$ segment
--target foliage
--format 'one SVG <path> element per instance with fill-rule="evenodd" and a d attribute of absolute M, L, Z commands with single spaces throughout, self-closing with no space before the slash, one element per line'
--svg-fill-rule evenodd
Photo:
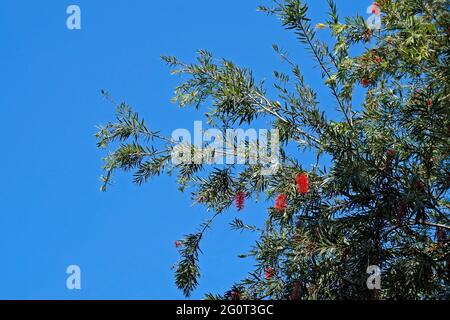
<path fill-rule="evenodd" d="M 237 219 L 231 224 L 234 230 L 258 233 L 259 238 L 247 255 L 255 259 L 255 269 L 223 296 L 208 294 L 208 299 L 450 299 L 450 242 L 447 236 L 450 225 L 448 191 L 449 187 L 450 85 L 450 13 L 448 0 L 378 0 L 383 16 L 382 30 L 370 30 L 362 17 L 340 18 L 333 0 L 329 0 L 329 19 L 319 26 L 328 28 L 335 40 L 331 43 L 320 42 L 318 32 L 308 17 L 308 5 L 301 0 L 285 0 L 259 9 L 278 18 L 286 30 L 291 30 L 310 53 L 317 64 L 341 117 L 337 119 L 329 119 L 314 90 L 306 84 L 299 67 L 285 51 L 274 45 L 275 50 L 290 67 L 290 75 L 275 71 L 277 97 L 269 98 L 264 82 L 257 82 L 250 70 L 239 67 L 227 60 L 215 60 L 210 52 L 200 51 L 196 63 L 186 64 L 173 57 L 163 57 L 175 73 L 182 75 L 184 80 L 177 88 L 174 99 L 181 107 L 192 106 L 199 110 L 211 107 L 204 113 L 210 125 L 221 130 L 242 124 L 252 124 L 260 118 L 269 119 L 273 127 L 280 130 L 283 159 L 281 170 L 269 177 L 259 174 L 261 165 L 224 166 L 209 170 L 202 164 L 173 164 L 169 159 L 176 142 L 148 129 L 144 121 L 124 103 L 118 107 L 117 121 L 100 128 L 97 137 L 101 148 L 121 143 L 105 160 L 104 190 L 109 185 L 113 170 L 133 170 L 135 182 L 140 184 L 163 172 L 177 172 L 180 189 L 191 188 L 194 201 L 212 211 L 212 216 L 196 233 L 186 236 L 176 270 L 176 283 L 187 296 L 196 288 L 200 274 L 198 263 L 201 240 L 217 216 L 233 205 L 237 193 L 244 193 L 247 201 L 265 195 L 269 216 L 262 227 L 250 226 Z M 382 269 L 382 290 L 368 290 L 366 268 L 375 264 Z M 309 171 L 298 164 L 302 152 L 313 151 L 318 159 Z M 301 195 L 296 189 L 296 175 L 305 172 L 309 178 L 309 192 Z M 287 195 L 287 206 L 284 213 L 274 209 L 273 204 L 279 194 Z M 363 101 L 358 101 L 354 93 L 362 88 L 366 92 Z M 355 48 L 363 49 L 361 54 L 351 55 Z M 274 271 L 269 277 L 263 275 L 269 269 Z M 288 144 L 298 145 L 299 149 L 288 148 Z M 194 153 L 195 146 L 187 146 Z"/>

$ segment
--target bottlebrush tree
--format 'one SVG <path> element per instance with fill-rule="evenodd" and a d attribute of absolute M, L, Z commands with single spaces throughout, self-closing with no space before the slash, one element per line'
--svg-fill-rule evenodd
<path fill-rule="evenodd" d="M 272 7 L 260 7 L 261 11 L 277 17 L 285 28 L 291 31 L 311 54 L 341 116 L 331 118 L 324 106 L 319 103 L 315 90 L 305 83 L 300 66 L 275 45 L 275 50 L 289 66 L 290 73 L 275 72 L 277 94 L 272 97 L 248 69 L 239 67 L 227 60 L 215 60 L 210 52 L 200 51 L 196 63 L 186 64 L 173 57 L 163 57 L 175 73 L 183 76 L 173 99 L 181 106 L 192 106 L 200 111 L 207 110 L 205 116 L 211 126 L 222 130 L 243 124 L 250 125 L 263 118 L 280 132 L 282 161 L 279 170 L 271 176 L 260 175 L 262 164 L 222 165 L 211 170 L 207 164 L 172 163 L 171 156 L 175 141 L 149 129 L 139 115 L 123 102 L 117 109 L 117 120 L 100 127 L 97 135 L 99 148 L 110 148 L 104 164 L 103 191 L 110 183 L 112 173 L 117 170 L 133 171 L 136 184 L 143 184 L 150 178 L 168 171 L 176 172 L 181 190 L 191 190 L 194 201 L 213 212 L 210 219 L 201 225 L 200 230 L 176 242 L 181 256 L 175 271 L 176 284 L 188 296 L 196 288 L 200 274 L 198 263 L 201 240 L 216 218 L 232 206 L 245 211 L 245 204 L 264 195 L 268 216 L 263 226 L 253 226 L 237 219 L 232 224 L 232 228 L 257 233 L 258 239 L 247 255 L 255 260 L 255 266 L 246 279 L 238 280 L 224 295 L 208 294 L 208 299 L 450 299 L 449 185 L 450 91 L 450 17 L 448 0 L 379 0 L 377 4 L 382 16 L 381 30 L 370 28 L 362 16 L 339 18 L 335 3 L 329 0 L 329 19 L 312 26 L 306 2 L 298 0 L 273 1 Z M 381 290 L 370 290 L 367 285 L 367 268 L 373 264 L 381 269 Z M 313 152 L 318 160 L 312 164 L 299 164 L 303 152 Z M 330 32 L 335 40 L 326 43 L 320 40 L 321 33 Z M 357 101 L 354 90 L 365 90 L 364 100 Z"/>

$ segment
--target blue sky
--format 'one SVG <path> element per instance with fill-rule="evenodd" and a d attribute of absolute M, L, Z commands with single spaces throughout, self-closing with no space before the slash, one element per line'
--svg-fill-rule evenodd
<path fill-rule="evenodd" d="M 171 267 L 179 258 L 172 242 L 193 230 L 211 214 L 200 207 L 193 207 L 188 193 L 178 192 L 174 177 L 160 177 L 141 187 L 132 184 L 130 175 L 116 174 L 115 185 L 106 193 L 100 193 L 101 158 L 105 154 L 95 148 L 95 126 L 113 119 L 113 107 L 102 98 L 100 91 L 105 88 L 117 101 L 125 101 L 146 118 L 150 127 L 168 135 L 176 128 L 193 128 L 193 121 L 202 119 L 201 114 L 172 105 L 169 100 L 178 81 L 160 59 L 160 55 L 174 55 L 183 60 L 192 61 L 197 49 L 205 49 L 254 70 L 257 79 L 270 78 L 273 71 L 282 67 L 270 46 L 275 43 L 290 51 L 292 57 L 303 66 L 306 79 L 313 85 L 319 85 L 319 69 L 313 69 L 309 55 L 289 32 L 283 30 L 275 19 L 255 11 L 257 6 L 269 2 L 261 0 L 124 1 L 90 0 L 44 0 L 38 1 L 2 0 L 0 6 L 0 106 L 2 121 L 0 132 L 3 137 L 0 160 L 0 299 L 179 299 L 183 297 L 174 284 Z M 231 210 L 222 216 L 207 235 L 202 247 L 204 254 L 201 258 L 202 282 L 192 298 L 201 298 L 205 292 L 221 293 L 229 289 L 233 282 L 245 277 L 253 261 L 237 259 L 237 255 L 246 252 L 252 242 L 252 236 L 229 231 L 228 224 L 236 215 L 247 221 L 259 223 L 267 216 L 262 206 L 249 204 L 242 214 Z M 82 291 L 66 290 L 66 267 L 73 264 L 80 265 L 82 272 Z M 82 30 L 66 29 L 66 9 L 71 3 L 81 7 Z M 337 0 L 342 13 L 364 15 L 370 1 Z M 326 0 L 310 1 L 313 23 L 322 22 L 326 9 Z M 320 95 L 333 111 L 332 101 L 325 90 L 319 89 Z"/>

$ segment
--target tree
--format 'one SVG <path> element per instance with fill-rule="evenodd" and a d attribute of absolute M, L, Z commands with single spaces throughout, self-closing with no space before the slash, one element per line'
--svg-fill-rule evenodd
<path fill-rule="evenodd" d="M 200 50 L 196 63 L 186 64 L 173 57 L 163 57 L 176 74 L 182 75 L 183 82 L 177 87 L 174 99 L 180 106 L 193 106 L 200 111 L 205 105 L 212 106 L 205 114 L 210 125 L 221 130 L 255 122 L 262 118 L 269 119 L 273 128 L 279 130 L 282 160 L 279 169 L 269 177 L 259 173 L 264 165 L 254 164 L 217 166 L 212 170 L 203 163 L 173 163 L 170 156 L 177 146 L 175 141 L 149 129 L 139 115 L 123 102 L 117 109 L 117 121 L 100 127 L 97 137 L 99 148 L 118 146 L 105 157 L 103 188 L 105 191 L 115 170 L 133 171 L 136 184 L 144 184 L 149 178 L 167 171 L 176 171 L 181 191 L 191 188 L 194 201 L 213 211 L 212 217 L 195 232 L 177 243 L 181 257 L 175 272 L 176 284 L 188 296 L 197 285 L 200 274 L 198 263 L 201 240 L 217 216 L 236 203 L 238 209 L 244 209 L 244 203 L 264 195 L 268 213 L 267 221 L 260 227 L 248 225 L 237 219 L 232 224 L 233 229 L 257 232 L 259 237 L 247 256 L 256 260 L 256 268 L 224 295 L 206 295 L 214 299 L 450 299 L 450 243 L 447 235 L 450 228 L 449 172 L 450 100 L 450 2 L 446 0 L 380 0 L 375 5 L 382 11 L 383 25 L 378 31 L 359 16 L 340 19 L 334 0 L 328 0 L 329 20 L 312 27 L 306 2 L 299 0 L 273 1 L 273 7 L 259 7 L 261 11 L 278 18 L 286 29 L 292 31 L 314 59 L 339 111 L 339 118 L 331 120 L 320 104 L 314 89 L 306 84 L 299 67 L 284 50 L 274 45 L 275 50 L 289 67 L 290 74 L 275 72 L 277 97 L 269 97 L 263 83 L 258 83 L 250 70 L 239 67 L 227 60 L 215 60 L 210 52 Z M 382 276 L 381 290 L 370 290 L 366 284 L 368 266 L 379 266 Z M 299 159 L 303 152 L 313 152 L 318 159 L 311 169 L 301 166 Z M 330 43 L 321 42 L 317 29 L 328 29 L 334 40 Z M 363 101 L 357 101 L 354 93 L 362 88 L 366 92 Z M 188 145 L 183 154 L 195 153 L 198 146 Z M 362 54 L 352 54 L 358 47 Z"/>

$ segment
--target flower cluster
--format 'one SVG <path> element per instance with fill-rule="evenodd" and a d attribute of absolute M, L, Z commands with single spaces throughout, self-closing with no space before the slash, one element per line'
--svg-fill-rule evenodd
<path fill-rule="evenodd" d="M 283 194 L 279 194 L 277 197 L 276 202 L 274 208 L 275 210 L 279 212 L 283 212 L 285 211 L 287 207 L 286 203 L 287 197 L 287 195 Z"/>
<path fill-rule="evenodd" d="M 245 206 L 245 193 L 243 192 L 238 192 L 235 197 L 235 201 L 236 207 L 239 211 L 243 210 Z"/>
<path fill-rule="evenodd" d="M 267 280 L 271 280 L 276 274 L 275 270 L 273 268 L 269 267 L 267 267 L 265 271 L 265 279 Z"/>
<path fill-rule="evenodd" d="M 306 173 L 302 173 L 297 175 L 296 179 L 298 190 L 298 192 L 302 195 L 306 195 L 309 191 L 309 178 L 307 174 Z"/>
<path fill-rule="evenodd" d="M 180 241 L 175 241 L 174 244 L 176 248 L 181 248 L 183 245 L 184 244 Z"/>

